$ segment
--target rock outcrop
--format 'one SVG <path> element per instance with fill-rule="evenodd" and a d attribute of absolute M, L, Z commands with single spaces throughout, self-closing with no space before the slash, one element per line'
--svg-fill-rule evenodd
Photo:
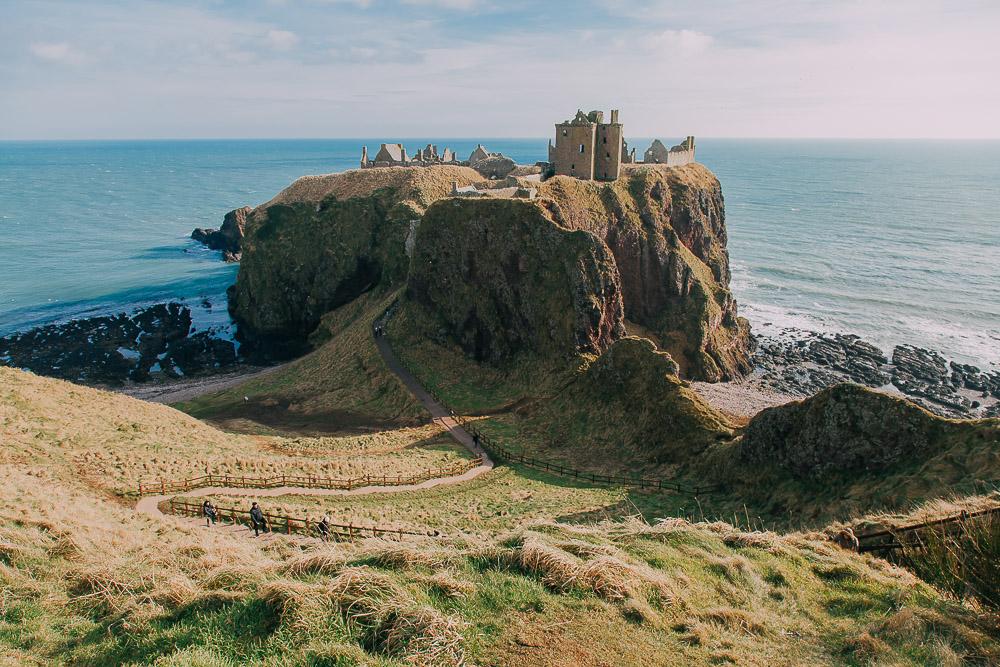
<path fill-rule="evenodd" d="M 230 290 L 230 310 L 239 326 L 239 336 L 244 345 L 243 353 L 258 358 L 285 358 L 308 350 L 308 338 L 325 314 L 374 288 L 403 283 L 408 267 L 407 245 L 426 206 L 450 193 L 453 180 L 464 186 L 481 180 L 481 176 L 470 168 L 442 166 L 416 169 L 396 168 L 376 168 L 331 175 L 303 177 L 269 202 L 255 209 L 248 217 L 242 258 L 236 284 Z"/>
<path fill-rule="evenodd" d="M 204 244 L 214 250 L 218 250 L 222 252 L 224 260 L 228 262 L 239 261 L 241 256 L 242 242 L 244 237 L 247 217 L 253 209 L 249 207 L 243 207 L 227 213 L 220 229 L 209 229 L 197 228 L 191 233 L 191 238 Z"/>
<path fill-rule="evenodd" d="M 732 439 L 735 435 L 733 425 L 676 376 L 678 367 L 668 354 L 657 351 L 647 338 L 625 337 L 615 342 L 576 379 L 557 395 L 520 411 L 530 428 L 540 434 L 539 440 L 555 448 L 572 448 L 574 461 L 588 467 L 607 469 L 608 465 L 630 473 L 690 462 L 715 443 Z"/>
<path fill-rule="evenodd" d="M 621 276 L 626 318 L 654 335 L 658 344 L 678 362 L 683 376 L 710 381 L 728 380 L 747 374 L 751 368 L 749 360 L 749 323 L 737 316 L 736 303 L 728 287 L 730 278 L 723 196 L 719 182 L 704 166 L 693 164 L 678 168 L 634 166 L 613 183 L 582 181 L 567 177 L 555 177 L 542 184 L 538 194 L 549 205 L 553 218 L 570 229 L 587 229 L 604 240 L 612 251 Z"/>
<path fill-rule="evenodd" d="M 747 425 L 740 447 L 741 458 L 748 463 L 775 467 L 786 470 L 798 478 L 818 480 L 830 475 L 875 473 L 897 465 L 918 463 L 939 450 L 946 439 L 981 430 L 983 436 L 997 440 L 997 425 L 986 422 L 955 422 L 940 418 L 905 400 L 850 384 L 841 384 L 825 390 L 808 399 L 763 410 Z"/>
<path fill-rule="evenodd" d="M 478 360 L 500 365 L 526 353 L 545 358 L 568 358 L 583 353 L 599 354 L 625 333 L 620 285 L 614 260 L 604 242 L 587 232 L 567 230 L 551 220 L 536 202 L 507 199 L 450 199 L 433 204 L 427 211 L 419 227 L 407 287 L 407 299 L 414 304 L 428 334 L 453 341 Z"/>
<path fill-rule="evenodd" d="M 215 337 L 211 331 L 191 332 L 192 319 L 190 309 L 176 302 L 143 308 L 133 313 L 74 320 L 67 323 L 47 325 L 0 339 L 0 364 L 26 369 L 41 374 L 88 384 L 118 386 L 128 381 L 141 382 L 156 377 L 174 378 L 215 371 L 233 366 L 238 360 L 233 342 Z"/>

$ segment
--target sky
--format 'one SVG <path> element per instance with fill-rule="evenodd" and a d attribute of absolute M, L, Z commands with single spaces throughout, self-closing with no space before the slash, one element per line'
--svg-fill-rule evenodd
<path fill-rule="evenodd" d="M 578 110 L 619 108 L 628 136 L 943 138 L 1000 138 L 1000 3 L 996 0 L 698 0 L 241 0 L 142 2 L 119 0 L 36 1 L 0 0 L 0 139 L 372 137 L 544 137 Z"/>

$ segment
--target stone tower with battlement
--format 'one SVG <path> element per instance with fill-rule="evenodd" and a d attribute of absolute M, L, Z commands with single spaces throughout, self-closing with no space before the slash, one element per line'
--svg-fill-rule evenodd
<path fill-rule="evenodd" d="M 610 123 L 604 123 L 603 111 L 595 111 L 585 114 L 580 110 L 573 119 L 555 125 L 556 131 L 555 145 L 549 143 L 549 162 L 555 175 L 565 175 L 586 180 L 600 180 L 613 181 L 619 177 L 622 163 L 630 161 L 630 155 L 624 140 L 623 127 L 619 120 L 619 110 L 611 110 Z"/>

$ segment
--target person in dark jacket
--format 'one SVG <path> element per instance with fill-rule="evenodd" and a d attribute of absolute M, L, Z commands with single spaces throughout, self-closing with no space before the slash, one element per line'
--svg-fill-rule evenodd
<path fill-rule="evenodd" d="M 253 502 L 250 512 L 250 516 L 255 537 L 259 536 L 259 532 L 268 532 L 267 523 L 262 511 L 259 507 L 257 502 Z"/>
<path fill-rule="evenodd" d="M 320 534 L 320 537 L 323 542 L 327 542 L 329 539 L 330 523 L 330 519 L 328 515 L 324 515 L 322 519 L 317 523 L 317 528 Z"/>
<path fill-rule="evenodd" d="M 217 511 L 213 504 L 208 500 L 206 499 L 203 504 L 202 510 L 206 520 L 206 527 L 216 523 L 217 517 Z"/>

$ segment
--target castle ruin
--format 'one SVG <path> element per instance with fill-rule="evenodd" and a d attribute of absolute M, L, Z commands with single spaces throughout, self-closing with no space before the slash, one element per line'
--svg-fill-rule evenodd
<path fill-rule="evenodd" d="M 664 164 L 668 166 L 681 166 L 695 161 L 695 136 L 687 136 L 683 142 L 668 149 L 659 139 L 655 139 L 649 148 L 644 152 L 643 163 Z"/>
<path fill-rule="evenodd" d="M 555 125 L 556 133 L 555 145 L 550 139 L 548 151 L 550 174 L 570 176 L 584 180 L 614 181 L 620 176 L 622 165 L 635 163 L 635 148 L 630 150 L 623 134 L 623 126 L 619 121 L 619 110 L 610 110 L 610 123 L 604 123 L 603 111 L 592 111 L 586 115 L 579 109 L 574 118 Z M 644 153 L 644 163 L 680 166 L 695 161 L 694 136 L 688 136 L 682 143 L 669 149 L 657 138 Z"/>
<path fill-rule="evenodd" d="M 610 123 L 604 123 L 603 111 L 595 111 L 585 114 L 580 110 L 573 119 L 556 125 L 556 143 L 549 142 L 549 163 L 555 174 L 571 176 L 585 180 L 614 180 L 619 177 L 622 164 L 634 161 L 634 150 L 630 153 L 623 135 L 623 127 L 619 120 L 619 110 L 611 110 Z"/>

